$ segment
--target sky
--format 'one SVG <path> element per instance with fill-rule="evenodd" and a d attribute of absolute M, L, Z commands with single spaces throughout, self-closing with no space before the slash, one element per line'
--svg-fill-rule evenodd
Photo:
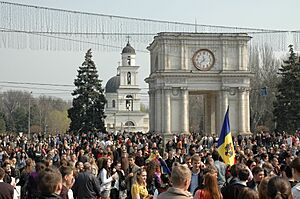
<path fill-rule="evenodd" d="M 193 23 L 197 20 L 197 24 L 217 25 L 239 27 L 258 28 L 282 30 L 300 30 L 300 23 L 296 23 L 300 16 L 298 9 L 300 6 L 300 1 L 296 0 L 287 1 L 277 0 L 251 0 L 247 1 L 239 0 L 167 0 L 153 0 L 149 1 L 139 0 L 34 0 L 11 0 L 6 2 L 11 2 L 32 5 L 62 9 L 96 13 L 103 14 L 159 20 Z M 78 68 L 84 60 L 85 52 L 48 51 L 44 50 L 24 50 L 0 48 L 0 81 L 17 82 L 25 82 L 49 84 L 57 84 L 72 85 L 77 73 Z M 100 77 L 103 81 L 103 87 L 111 76 L 116 75 L 118 63 L 121 59 L 120 52 L 93 52 L 93 59 L 97 66 Z M 66 90 L 72 90 L 72 87 L 54 88 L 56 91 L 34 89 L 32 85 L 23 85 L 22 88 L 16 88 L 10 87 L 16 85 L 0 83 L 0 92 L 10 89 L 17 89 L 21 90 L 32 91 L 33 95 L 37 96 L 43 93 L 69 100 L 72 99 L 71 92 Z M 136 54 L 136 64 L 140 66 L 139 73 L 139 83 L 146 98 L 147 84 L 143 81 L 149 75 L 150 67 L 149 54 L 145 47 Z M 54 87 L 46 87 L 51 90 Z M 126 45 L 126 41 L 124 41 L 124 46 Z M 59 92 L 57 89 L 63 89 Z"/>

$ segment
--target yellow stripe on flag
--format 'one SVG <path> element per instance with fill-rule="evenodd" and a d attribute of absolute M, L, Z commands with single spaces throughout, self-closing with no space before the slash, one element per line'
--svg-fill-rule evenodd
<path fill-rule="evenodd" d="M 218 152 L 219 154 L 222 158 L 225 163 L 226 164 L 233 165 L 235 161 L 235 152 L 232 137 L 230 130 L 229 117 L 229 106 L 228 108 L 225 115 L 223 124 L 221 132 L 219 137 L 218 144 Z"/>

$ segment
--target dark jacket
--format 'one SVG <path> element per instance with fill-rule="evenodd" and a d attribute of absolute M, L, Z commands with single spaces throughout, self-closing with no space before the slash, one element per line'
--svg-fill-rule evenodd
<path fill-rule="evenodd" d="M 62 188 L 60 195 L 62 199 L 68 199 L 68 188 L 63 185 Z"/>
<path fill-rule="evenodd" d="M 62 199 L 59 195 L 55 194 L 48 194 L 46 195 L 42 195 L 37 198 L 38 199 Z"/>
<path fill-rule="evenodd" d="M 81 199 L 95 199 L 99 197 L 100 197 L 100 183 L 98 179 L 89 171 L 85 171 L 80 173 L 79 174 L 75 180 L 75 183 L 73 187 L 74 198 Z"/>
<path fill-rule="evenodd" d="M 0 182 L 0 199 L 13 199 L 14 190 L 13 186 L 9 184 L 4 182 Z"/>
<path fill-rule="evenodd" d="M 256 190 L 254 191 L 258 191 L 258 189 L 259 183 L 258 183 L 253 180 L 252 180 L 248 182 L 247 181 L 247 186 L 251 189 Z"/>
<path fill-rule="evenodd" d="M 223 199 L 237 199 L 241 190 L 247 187 L 246 185 L 241 184 L 238 182 L 235 183 L 227 185 L 225 189 L 222 189 L 222 191 Z"/>

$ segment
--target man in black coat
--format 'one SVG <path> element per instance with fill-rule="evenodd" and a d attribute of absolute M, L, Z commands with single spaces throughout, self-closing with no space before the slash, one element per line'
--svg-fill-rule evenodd
<path fill-rule="evenodd" d="M 238 198 L 240 193 L 243 189 L 247 187 L 247 185 L 246 183 L 249 177 L 250 172 L 249 171 L 247 167 L 247 166 L 242 164 L 241 166 L 237 166 L 238 171 L 237 172 L 238 176 L 238 180 L 226 186 L 226 188 L 222 189 L 222 191 L 223 199 L 236 199 Z"/>
<path fill-rule="evenodd" d="M 75 180 L 75 183 L 72 189 L 73 189 L 74 198 L 81 199 L 87 199 L 87 198 L 91 199 L 95 199 L 100 198 L 101 191 L 100 190 L 100 183 L 98 179 L 91 173 L 91 165 L 89 162 L 85 162 L 87 163 L 84 163 L 84 172 L 80 172 Z"/>
<path fill-rule="evenodd" d="M 256 166 L 252 169 L 253 179 L 251 181 L 247 182 L 247 186 L 252 189 L 256 191 L 258 191 L 258 187 L 261 181 L 264 177 L 264 171 L 260 166 Z"/>
<path fill-rule="evenodd" d="M 0 199 L 13 199 L 14 190 L 13 186 L 7 183 L 3 182 L 3 179 L 5 175 L 5 173 L 4 169 L 0 167 Z"/>

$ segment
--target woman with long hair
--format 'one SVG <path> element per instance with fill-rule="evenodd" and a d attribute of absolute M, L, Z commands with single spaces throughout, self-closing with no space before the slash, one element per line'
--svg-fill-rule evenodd
<path fill-rule="evenodd" d="M 100 170 L 98 178 L 99 178 L 101 189 L 101 198 L 104 199 L 108 199 L 110 198 L 110 194 L 111 186 L 112 181 L 118 177 L 117 173 L 116 173 L 113 175 L 111 175 L 111 168 L 110 168 L 112 163 L 110 158 L 103 158 L 102 162 L 102 166 Z"/>
<path fill-rule="evenodd" d="M 270 199 L 288 199 L 292 198 L 291 187 L 291 186 L 287 179 L 277 176 L 273 176 L 275 177 L 271 177 L 268 183 L 267 188 L 267 194 L 269 198 Z"/>
<path fill-rule="evenodd" d="M 217 178 L 216 174 L 211 172 L 209 172 L 204 175 L 204 182 L 203 182 L 205 186 L 204 189 L 201 189 L 197 190 L 194 196 L 194 199 L 221 199 L 223 198 L 221 193 L 219 189 Z"/>
<path fill-rule="evenodd" d="M 35 171 L 35 161 L 30 158 L 29 158 L 25 160 L 26 164 L 26 165 L 21 173 L 20 178 L 20 180 L 17 185 L 21 186 L 21 198 L 27 198 L 28 196 L 28 190 L 27 192 L 29 178 L 30 174 Z"/>
<path fill-rule="evenodd" d="M 94 157 L 91 157 L 89 161 L 91 165 L 92 169 L 92 173 L 93 175 L 98 176 L 98 171 L 99 169 L 97 165 L 96 161 Z"/>
<path fill-rule="evenodd" d="M 148 199 L 152 198 L 152 195 L 149 194 L 146 187 L 147 185 L 146 181 L 147 179 L 147 173 L 145 169 L 141 169 L 137 171 L 136 176 L 136 182 L 132 185 L 131 190 L 132 199 Z"/>
<path fill-rule="evenodd" d="M 153 195 L 155 191 L 155 189 L 159 189 L 161 186 L 161 176 L 160 165 L 157 160 L 153 160 L 149 162 L 146 169 L 147 174 L 147 178 L 146 182 L 147 184 L 147 189 L 149 193 L 149 194 Z"/>

